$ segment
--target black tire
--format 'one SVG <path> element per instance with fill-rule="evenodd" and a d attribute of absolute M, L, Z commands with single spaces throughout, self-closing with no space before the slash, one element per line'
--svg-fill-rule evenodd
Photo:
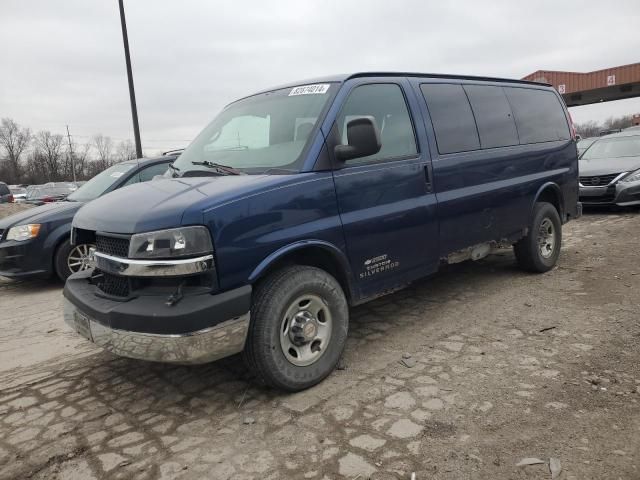
<path fill-rule="evenodd" d="M 75 246 L 71 244 L 69 239 L 65 239 L 57 248 L 54 257 L 54 271 L 58 278 L 63 282 L 74 272 L 69 268 L 68 261 L 69 255 L 75 247 Z M 87 247 L 94 246 L 88 244 Z"/>
<path fill-rule="evenodd" d="M 555 207 L 551 204 L 546 202 L 540 202 L 535 205 L 533 212 L 528 235 L 517 242 L 514 246 L 514 250 L 517 261 L 520 267 L 528 271 L 536 273 L 543 273 L 548 271 L 556 265 L 560 253 L 562 241 L 562 225 L 559 214 Z M 539 243 L 543 230 L 548 236 L 553 238 L 553 247 L 550 247 L 550 242 L 545 242 L 543 249 Z M 550 224 L 553 227 L 552 232 L 547 228 Z M 543 255 L 542 250 L 548 251 L 548 255 Z"/>
<path fill-rule="evenodd" d="M 289 266 L 275 272 L 263 280 L 255 289 L 252 303 L 250 328 L 243 355 L 247 367 L 257 375 L 258 379 L 267 385 L 287 391 L 299 391 L 310 387 L 320 382 L 332 372 L 340 359 L 346 343 L 348 328 L 348 305 L 343 290 L 335 278 L 323 270 L 314 267 L 302 266 Z M 284 320 L 286 314 L 299 298 L 305 295 L 312 295 L 321 299 L 330 317 L 331 330 L 326 348 L 315 362 L 306 366 L 295 365 L 285 356 L 280 335 L 282 326 L 289 322 Z"/>

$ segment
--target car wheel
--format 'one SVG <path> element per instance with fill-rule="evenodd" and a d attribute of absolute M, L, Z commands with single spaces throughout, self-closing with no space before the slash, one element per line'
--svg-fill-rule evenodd
<path fill-rule="evenodd" d="M 256 287 L 252 304 L 250 329 L 243 355 L 248 366 L 266 385 L 289 391 L 299 391 L 310 387 L 320 382 L 332 372 L 341 357 L 346 343 L 348 327 L 348 305 L 343 290 L 335 278 L 323 270 L 314 267 L 292 266 L 278 271 L 269 276 Z"/>
<path fill-rule="evenodd" d="M 54 260 L 54 264 L 56 275 L 64 282 L 72 274 L 87 269 L 91 267 L 90 254 L 90 249 L 95 246 L 92 244 L 86 244 L 72 245 L 68 239 L 61 243 L 56 252 Z"/>
<path fill-rule="evenodd" d="M 551 203 L 540 202 L 535 204 L 528 235 L 514 245 L 514 250 L 519 266 L 526 270 L 537 273 L 543 273 L 548 271 L 556 265 L 560 253 L 562 237 L 562 225 L 558 211 Z"/>

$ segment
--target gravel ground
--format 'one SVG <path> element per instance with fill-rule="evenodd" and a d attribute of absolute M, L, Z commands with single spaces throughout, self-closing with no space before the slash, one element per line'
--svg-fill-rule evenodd
<path fill-rule="evenodd" d="M 550 462 L 558 479 L 640 479 L 640 254 L 638 247 L 640 216 L 637 212 L 595 212 L 565 226 L 564 248 L 558 267 L 544 275 L 529 275 L 516 269 L 510 249 L 481 261 L 451 266 L 432 278 L 351 311 L 352 320 L 344 364 L 321 385 L 293 396 L 256 386 L 237 357 L 200 367 L 176 367 L 117 358 L 76 337 L 62 321 L 60 284 L 0 280 L 0 464 L 0 478 L 67 479 L 116 478 L 309 479 L 409 479 L 414 471 L 417 479 L 551 479 Z"/>
<path fill-rule="evenodd" d="M 7 204 L 0 204 L 0 218 L 2 218 L 32 207 L 34 206 L 30 204 L 20 203 L 11 203 Z"/>

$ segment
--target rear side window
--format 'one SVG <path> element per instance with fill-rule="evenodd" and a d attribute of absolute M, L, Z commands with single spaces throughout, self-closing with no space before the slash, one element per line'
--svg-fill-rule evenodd
<path fill-rule="evenodd" d="M 421 84 L 421 90 L 427 104 L 435 132 L 437 146 L 440 154 L 454 153 L 479 149 L 480 145 L 477 128 L 469 102 L 462 86 L 458 84 Z"/>
<path fill-rule="evenodd" d="M 509 104 L 502 87 L 485 85 L 465 85 L 464 88 L 466 92 L 474 114 L 482 148 L 491 148 L 518 145 L 518 134 Z"/>
<path fill-rule="evenodd" d="M 9 189 L 7 185 L 3 183 L 0 183 L 0 195 L 5 195 L 10 193 Z"/>
<path fill-rule="evenodd" d="M 561 103 L 552 91 L 527 88 L 505 87 L 504 89 L 514 114 L 521 144 L 566 140 L 570 139 L 570 133 L 567 121 Z"/>

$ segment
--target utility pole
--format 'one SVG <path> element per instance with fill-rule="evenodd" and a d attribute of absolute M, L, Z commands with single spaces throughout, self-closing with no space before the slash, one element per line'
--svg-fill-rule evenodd
<path fill-rule="evenodd" d="M 124 9 L 123 0 L 119 0 L 119 5 L 122 31 L 125 54 L 130 99 L 133 125 L 137 158 L 142 158 L 142 150 L 140 138 L 138 119 L 134 87 L 131 64 L 129 48 Z"/>
<path fill-rule="evenodd" d="M 66 125 L 67 134 L 69 147 L 69 156 L 72 167 L 73 175 L 73 181 L 75 184 L 76 180 L 76 173 L 75 162 L 73 154 L 71 139 L 71 138 L 68 125 Z"/>

